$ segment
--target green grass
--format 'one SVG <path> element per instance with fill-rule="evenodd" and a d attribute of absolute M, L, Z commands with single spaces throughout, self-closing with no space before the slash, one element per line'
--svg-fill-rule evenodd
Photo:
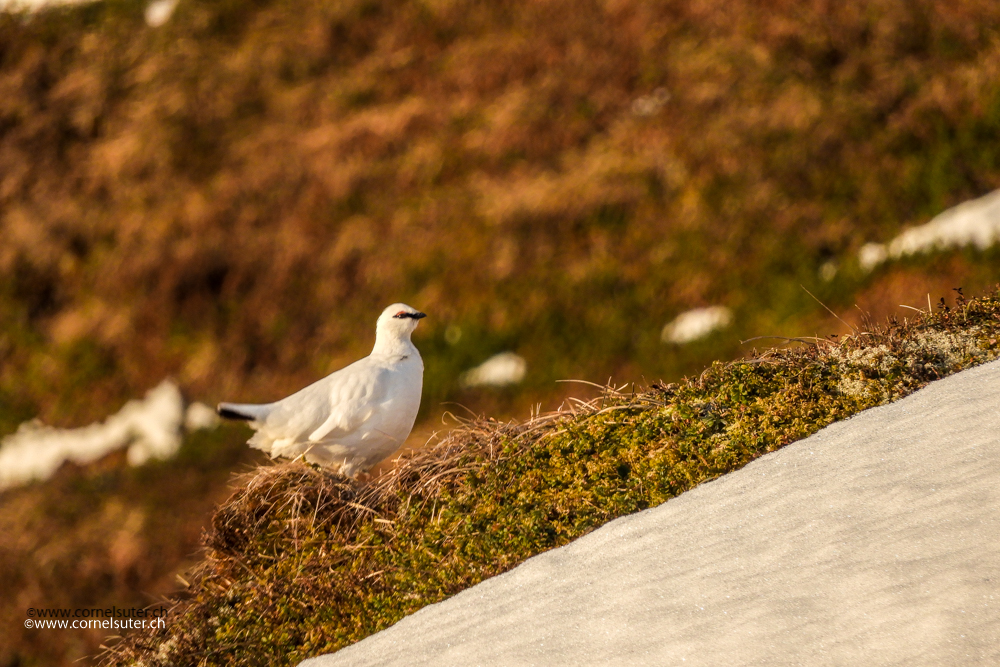
<path fill-rule="evenodd" d="M 519 422 L 472 421 L 451 432 L 435 446 L 407 457 L 393 471 L 362 486 L 325 470 L 295 463 L 266 466 L 246 475 L 232 497 L 218 510 L 205 540 L 207 556 L 191 586 L 172 612 L 168 628 L 155 636 L 132 634 L 104 656 L 104 664 L 285 665 L 356 642 L 421 608 L 511 568 L 535 554 L 565 544 L 619 516 L 652 507 L 857 412 L 901 398 L 933 380 L 1000 356 L 1000 297 L 1000 293 L 934 311 L 918 314 L 913 320 L 869 327 L 841 340 L 804 339 L 794 347 L 770 350 L 746 360 L 714 364 L 696 379 L 641 390 L 609 388 L 595 401 L 569 401 L 560 411 Z"/>

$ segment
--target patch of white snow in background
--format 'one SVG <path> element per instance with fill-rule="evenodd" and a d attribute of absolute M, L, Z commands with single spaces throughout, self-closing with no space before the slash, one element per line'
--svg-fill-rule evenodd
<path fill-rule="evenodd" d="M 205 429 L 213 429 L 217 427 L 221 421 L 215 409 L 198 401 L 189 405 L 185 411 L 184 422 L 184 429 L 189 432 Z"/>
<path fill-rule="evenodd" d="M 46 7 L 51 6 L 71 5 L 88 3 L 94 0 L 0 0 L 0 12 L 26 10 L 32 12 L 38 11 Z"/>
<path fill-rule="evenodd" d="M 156 28 L 165 24 L 170 18 L 178 3 L 178 0 L 155 0 L 147 6 L 145 13 L 145 20 L 148 26 Z"/>
<path fill-rule="evenodd" d="M 858 255 L 859 264 L 864 271 L 869 272 L 887 259 L 887 250 L 885 245 L 877 243 L 868 243 L 860 248 Z"/>
<path fill-rule="evenodd" d="M 870 270 L 887 259 L 894 259 L 935 250 L 972 246 L 982 250 L 1000 242 L 1000 189 L 979 198 L 965 202 L 943 212 L 926 224 L 906 230 L 890 242 L 887 247 L 876 244 L 868 244 L 862 247 L 859 253 L 859 262 L 864 270 Z"/>
<path fill-rule="evenodd" d="M 661 338 L 663 342 L 681 344 L 691 342 L 705 337 L 718 330 L 728 327 L 732 322 L 732 313 L 729 308 L 722 306 L 713 306 L 688 311 L 681 314 L 663 328 Z"/>
<path fill-rule="evenodd" d="M 526 361 L 520 356 L 512 352 L 503 352 L 490 358 L 478 366 L 463 373 L 460 379 L 460 384 L 464 387 L 495 386 L 495 387 L 513 385 L 521 382 L 525 378 L 527 368 Z"/>
<path fill-rule="evenodd" d="M 82 465 L 95 461 L 115 450 L 128 447 L 127 460 L 132 465 L 141 465 L 152 458 L 167 459 L 177 453 L 182 441 L 182 427 L 190 430 L 215 427 L 218 419 L 209 419 L 206 411 L 212 412 L 210 407 L 195 402 L 185 411 L 183 397 L 174 382 L 165 380 L 147 393 L 143 400 L 131 400 L 117 413 L 102 422 L 75 429 L 61 429 L 47 426 L 36 420 L 22 424 L 16 433 L 5 437 L 0 444 L 0 489 L 49 478 L 64 462 L 69 461 Z"/>
<path fill-rule="evenodd" d="M 0 12 L 9 11 L 24 11 L 35 12 L 48 7 L 83 4 L 95 1 L 96 0 L 0 0 Z M 147 6 L 145 13 L 145 21 L 151 27 L 160 27 L 168 21 L 176 8 L 179 0 L 155 0 Z"/>

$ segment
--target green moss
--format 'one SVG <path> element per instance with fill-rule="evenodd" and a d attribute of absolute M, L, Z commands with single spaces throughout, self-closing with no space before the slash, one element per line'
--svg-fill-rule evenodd
<path fill-rule="evenodd" d="M 430 449 L 413 454 L 390 473 L 362 486 L 318 468 L 295 463 L 264 467 L 245 477 L 243 486 L 219 509 L 205 543 L 209 551 L 186 601 L 179 604 L 168 628 L 156 637 L 132 635 L 104 656 L 106 664 L 281 665 L 342 647 L 386 627 L 410 613 L 511 568 L 535 554 L 567 543 L 617 517 L 652 507 L 861 410 L 895 400 L 940 377 L 999 356 L 1000 294 L 920 315 L 915 322 L 893 322 L 840 340 L 816 339 L 796 348 L 771 350 L 749 360 L 713 364 L 699 378 L 637 392 L 608 389 L 600 399 L 521 423 L 486 420 L 467 423 Z"/>

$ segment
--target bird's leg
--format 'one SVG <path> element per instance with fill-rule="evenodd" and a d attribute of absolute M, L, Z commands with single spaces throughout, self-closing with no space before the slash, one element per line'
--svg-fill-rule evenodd
<path fill-rule="evenodd" d="M 306 457 L 312 450 L 315 444 L 308 447 L 293 460 L 293 462 L 297 462 L 301 461 L 303 464 L 310 465 L 314 465 L 307 461 Z"/>

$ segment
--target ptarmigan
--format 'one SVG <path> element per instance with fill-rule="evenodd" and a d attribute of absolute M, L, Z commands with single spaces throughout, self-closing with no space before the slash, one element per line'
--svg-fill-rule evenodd
<path fill-rule="evenodd" d="M 334 468 L 351 478 L 367 470 L 400 447 L 412 429 L 421 400 L 423 365 L 419 352 L 411 341 L 411 334 L 424 314 L 405 304 L 397 303 L 385 309 L 377 320 L 375 345 L 370 355 L 277 402 L 263 405 L 220 403 L 217 409 L 221 417 L 247 421 L 256 432 L 248 444 L 270 454 L 272 458 L 280 456 L 293 458 L 305 455 L 305 460 Z"/>

